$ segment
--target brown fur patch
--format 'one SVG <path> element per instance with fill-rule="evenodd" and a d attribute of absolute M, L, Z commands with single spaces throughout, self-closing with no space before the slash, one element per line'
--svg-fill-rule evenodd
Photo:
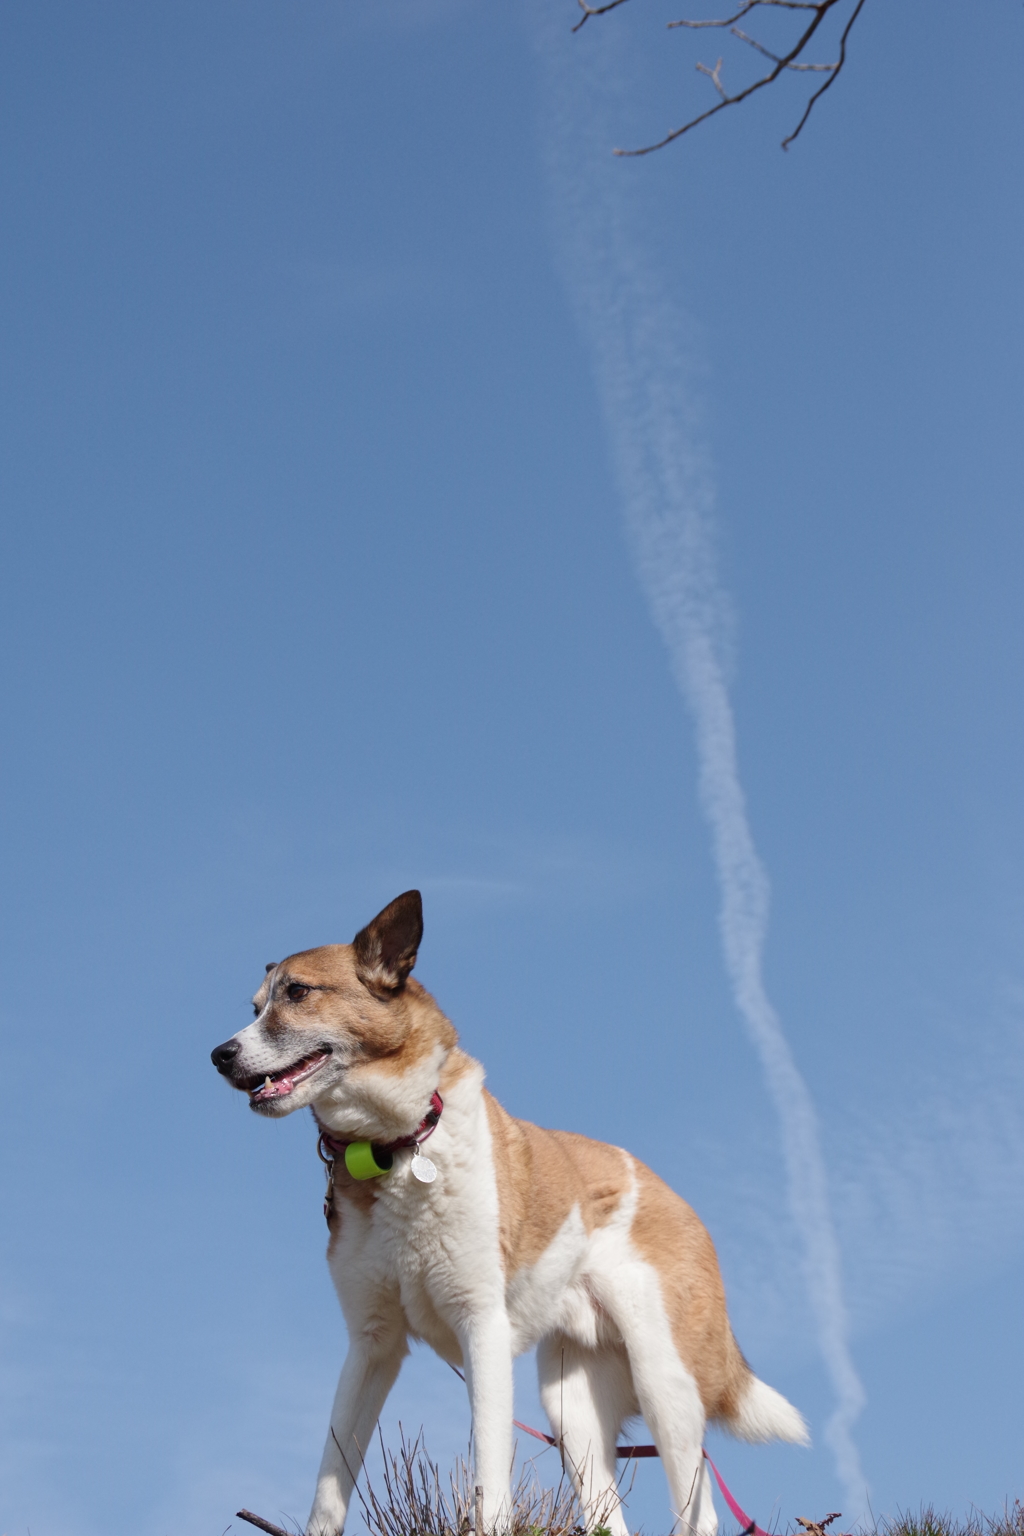
<path fill-rule="evenodd" d="M 678 1355 L 696 1380 L 707 1417 L 728 1420 L 736 1410 L 751 1373 L 732 1334 L 717 1257 L 711 1237 L 691 1207 L 640 1161 L 631 1159 L 638 1186 L 638 1203 L 631 1230 L 632 1244 L 656 1271 Z"/>
<path fill-rule="evenodd" d="M 450 1020 L 443 1013 L 430 993 L 411 977 L 401 991 L 388 1001 L 379 1003 L 377 1007 L 392 1013 L 393 1027 L 397 1026 L 402 1036 L 398 1046 L 388 1051 L 378 1051 L 374 1058 L 376 1070 L 400 1077 L 419 1061 L 432 1053 L 438 1044 L 452 1052 L 457 1044 L 457 1034 Z M 379 1014 L 373 1016 L 375 1036 L 377 1031 Z"/>
<path fill-rule="evenodd" d="M 484 1095 L 491 1133 L 499 1202 L 499 1225 L 503 1268 L 507 1277 L 536 1262 L 558 1232 L 574 1206 L 578 1205 L 587 1232 L 608 1223 L 630 1185 L 626 1155 L 618 1149 L 573 1133 L 549 1130 L 512 1118 L 485 1089 Z"/>

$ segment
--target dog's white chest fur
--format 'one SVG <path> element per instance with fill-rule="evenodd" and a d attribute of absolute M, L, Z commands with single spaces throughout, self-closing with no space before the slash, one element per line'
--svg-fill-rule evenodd
<path fill-rule="evenodd" d="M 504 1289 L 498 1229 L 498 1205 L 490 1137 L 481 1092 L 482 1073 L 478 1069 L 461 1081 L 446 1102 L 443 1117 L 428 1146 L 438 1177 L 428 1185 L 416 1180 L 411 1170 L 412 1151 L 398 1152 L 392 1172 L 354 1202 L 336 1195 L 341 1227 L 329 1250 L 330 1267 L 343 1304 L 363 1297 L 368 1283 L 398 1300 L 409 1331 L 454 1364 L 463 1364 L 459 1336 L 466 1318 L 480 1308 L 501 1306 Z"/>

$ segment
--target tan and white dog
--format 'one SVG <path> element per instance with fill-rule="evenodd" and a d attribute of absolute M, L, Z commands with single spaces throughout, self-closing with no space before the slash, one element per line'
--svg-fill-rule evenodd
<path fill-rule="evenodd" d="M 507 1507 L 512 1456 L 513 1357 L 536 1346 L 542 1402 L 591 1524 L 599 1519 L 617 1536 L 628 1532 L 616 1494 L 616 1438 L 626 1418 L 642 1413 L 664 1465 L 679 1529 L 711 1536 L 718 1530 L 701 1442 L 709 1419 L 747 1440 L 808 1441 L 806 1424 L 790 1403 L 752 1374 L 732 1335 L 714 1246 L 694 1211 L 645 1166 L 620 1148 L 513 1119 L 483 1087 L 484 1069 L 458 1047 L 455 1028 L 411 973 L 422 935 L 421 895 L 412 890 L 396 898 L 351 943 L 304 951 L 271 966 L 254 1000 L 255 1020 L 211 1053 L 215 1065 L 261 1115 L 279 1116 L 309 1105 L 336 1152 L 353 1143 L 374 1143 L 391 1170 L 378 1177 L 351 1177 L 340 1154 L 334 1165 L 328 1260 L 350 1335 L 308 1526 L 311 1536 L 340 1534 L 366 1447 L 412 1337 L 424 1340 L 446 1361 L 465 1369 L 472 1412 L 476 1483 L 483 1485 L 485 1526 L 500 1530 Z M 429 1134 L 429 1160 L 412 1142 Z M 444 1109 L 431 1134 L 438 1094 Z"/>

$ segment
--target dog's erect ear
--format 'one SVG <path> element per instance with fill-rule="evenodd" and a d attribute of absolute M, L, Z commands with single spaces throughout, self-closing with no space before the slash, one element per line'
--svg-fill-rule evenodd
<path fill-rule="evenodd" d="M 277 962 L 268 962 L 265 966 L 266 974 L 276 968 Z"/>
<path fill-rule="evenodd" d="M 422 902 L 419 890 L 412 890 L 399 895 L 357 934 L 353 942 L 357 972 L 361 980 L 372 990 L 393 993 L 401 989 L 414 965 L 423 932 Z"/>

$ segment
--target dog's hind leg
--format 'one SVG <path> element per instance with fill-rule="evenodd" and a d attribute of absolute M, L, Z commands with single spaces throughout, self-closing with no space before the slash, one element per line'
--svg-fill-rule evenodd
<path fill-rule="evenodd" d="M 397 1307 L 382 1310 L 350 1336 L 350 1347 L 338 1383 L 313 1506 L 307 1526 L 307 1536 L 340 1536 L 363 1458 L 384 1403 L 408 1351 L 404 1319 Z"/>
<path fill-rule="evenodd" d="M 716 1536 L 718 1525 L 707 1466 L 703 1458 L 704 1410 L 696 1382 L 677 1355 L 670 1339 L 662 1347 L 646 1334 L 641 1351 L 630 1347 L 630 1362 L 643 1416 L 657 1447 L 669 1485 L 678 1536 Z"/>
<path fill-rule="evenodd" d="M 706 1416 L 696 1379 L 680 1357 L 666 1311 L 658 1278 L 652 1266 L 638 1262 L 624 1265 L 605 1278 L 604 1303 L 623 1335 L 640 1410 L 658 1449 L 668 1481 L 678 1536 L 717 1536 L 718 1522 L 702 1447 Z"/>
<path fill-rule="evenodd" d="M 579 1495 L 588 1531 L 604 1526 L 615 1536 L 629 1536 L 617 1488 L 616 1440 L 624 1420 L 638 1410 L 625 1351 L 621 1346 L 584 1347 L 560 1333 L 543 1340 L 536 1350 L 541 1400 L 562 1453 L 562 1462 Z"/>

